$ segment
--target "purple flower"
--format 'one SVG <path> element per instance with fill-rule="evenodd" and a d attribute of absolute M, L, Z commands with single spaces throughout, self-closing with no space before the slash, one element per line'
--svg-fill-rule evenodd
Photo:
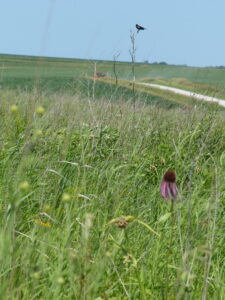
<path fill-rule="evenodd" d="M 160 187 L 160 192 L 165 201 L 168 201 L 169 199 L 173 199 L 171 200 L 176 201 L 176 198 L 178 193 L 178 189 L 176 183 L 176 175 L 174 171 L 170 169 L 164 174 Z"/>

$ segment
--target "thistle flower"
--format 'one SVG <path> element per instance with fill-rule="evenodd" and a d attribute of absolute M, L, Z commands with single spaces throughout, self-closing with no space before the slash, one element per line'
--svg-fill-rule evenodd
<path fill-rule="evenodd" d="M 160 191 L 161 195 L 164 199 L 166 201 L 170 199 L 174 201 L 176 201 L 176 198 L 178 193 L 178 189 L 176 183 L 176 175 L 174 171 L 170 169 L 164 174 L 160 187 Z"/>

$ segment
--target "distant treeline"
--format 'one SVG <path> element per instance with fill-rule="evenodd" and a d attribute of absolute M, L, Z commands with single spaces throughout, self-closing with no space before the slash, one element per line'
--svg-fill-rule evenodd
<path fill-rule="evenodd" d="M 217 66 L 211 68 L 224 69 L 225 69 L 225 66 L 221 65 L 222 66 Z"/>
<path fill-rule="evenodd" d="M 147 64 L 156 65 L 163 65 L 176 66 L 187 67 L 187 65 L 185 64 L 178 64 L 180 65 L 174 64 L 168 64 L 168 63 L 164 61 L 158 62 L 150 62 L 147 60 L 146 59 L 143 63 Z"/>
<path fill-rule="evenodd" d="M 146 59 L 143 63 L 147 64 L 156 65 L 164 65 L 175 66 L 184 67 L 188 67 L 188 65 L 184 64 L 168 64 L 168 63 L 164 61 L 160 62 L 150 62 L 147 60 Z M 211 66 L 201 67 L 204 68 L 210 68 L 221 69 L 225 69 L 225 66 L 221 65 L 219 66 Z"/>

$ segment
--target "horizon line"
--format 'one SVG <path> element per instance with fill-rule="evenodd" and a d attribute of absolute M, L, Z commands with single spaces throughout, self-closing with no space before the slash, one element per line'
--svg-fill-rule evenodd
<path fill-rule="evenodd" d="M 92 61 L 107 62 L 111 62 L 113 63 L 115 61 L 108 59 L 98 59 L 90 58 L 92 59 L 82 58 L 66 57 L 60 56 L 62 57 L 54 56 L 49 56 L 25 54 L 5 53 L 0 53 L 0 56 L 6 55 L 11 56 L 27 57 L 36 58 L 40 58 L 38 59 L 45 58 L 54 59 L 73 60 L 81 60 Z M 175 66 L 180 67 L 199 68 L 218 68 L 225 69 L 225 66 L 223 65 L 219 65 L 199 66 L 193 66 L 185 64 L 182 64 L 168 63 L 165 61 L 161 61 L 157 62 L 157 61 L 152 62 L 148 62 L 148 60 L 146 60 L 142 62 L 138 61 L 134 62 L 137 64 L 156 65 Z M 121 60 L 117 60 L 116 63 L 131 63 L 131 61 Z"/>

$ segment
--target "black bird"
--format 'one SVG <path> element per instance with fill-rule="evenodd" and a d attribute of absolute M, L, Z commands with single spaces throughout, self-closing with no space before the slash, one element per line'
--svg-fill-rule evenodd
<path fill-rule="evenodd" d="M 144 30 L 147 29 L 143 27 L 137 24 L 136 23 L 137 33 L 141 30 Z"/>

